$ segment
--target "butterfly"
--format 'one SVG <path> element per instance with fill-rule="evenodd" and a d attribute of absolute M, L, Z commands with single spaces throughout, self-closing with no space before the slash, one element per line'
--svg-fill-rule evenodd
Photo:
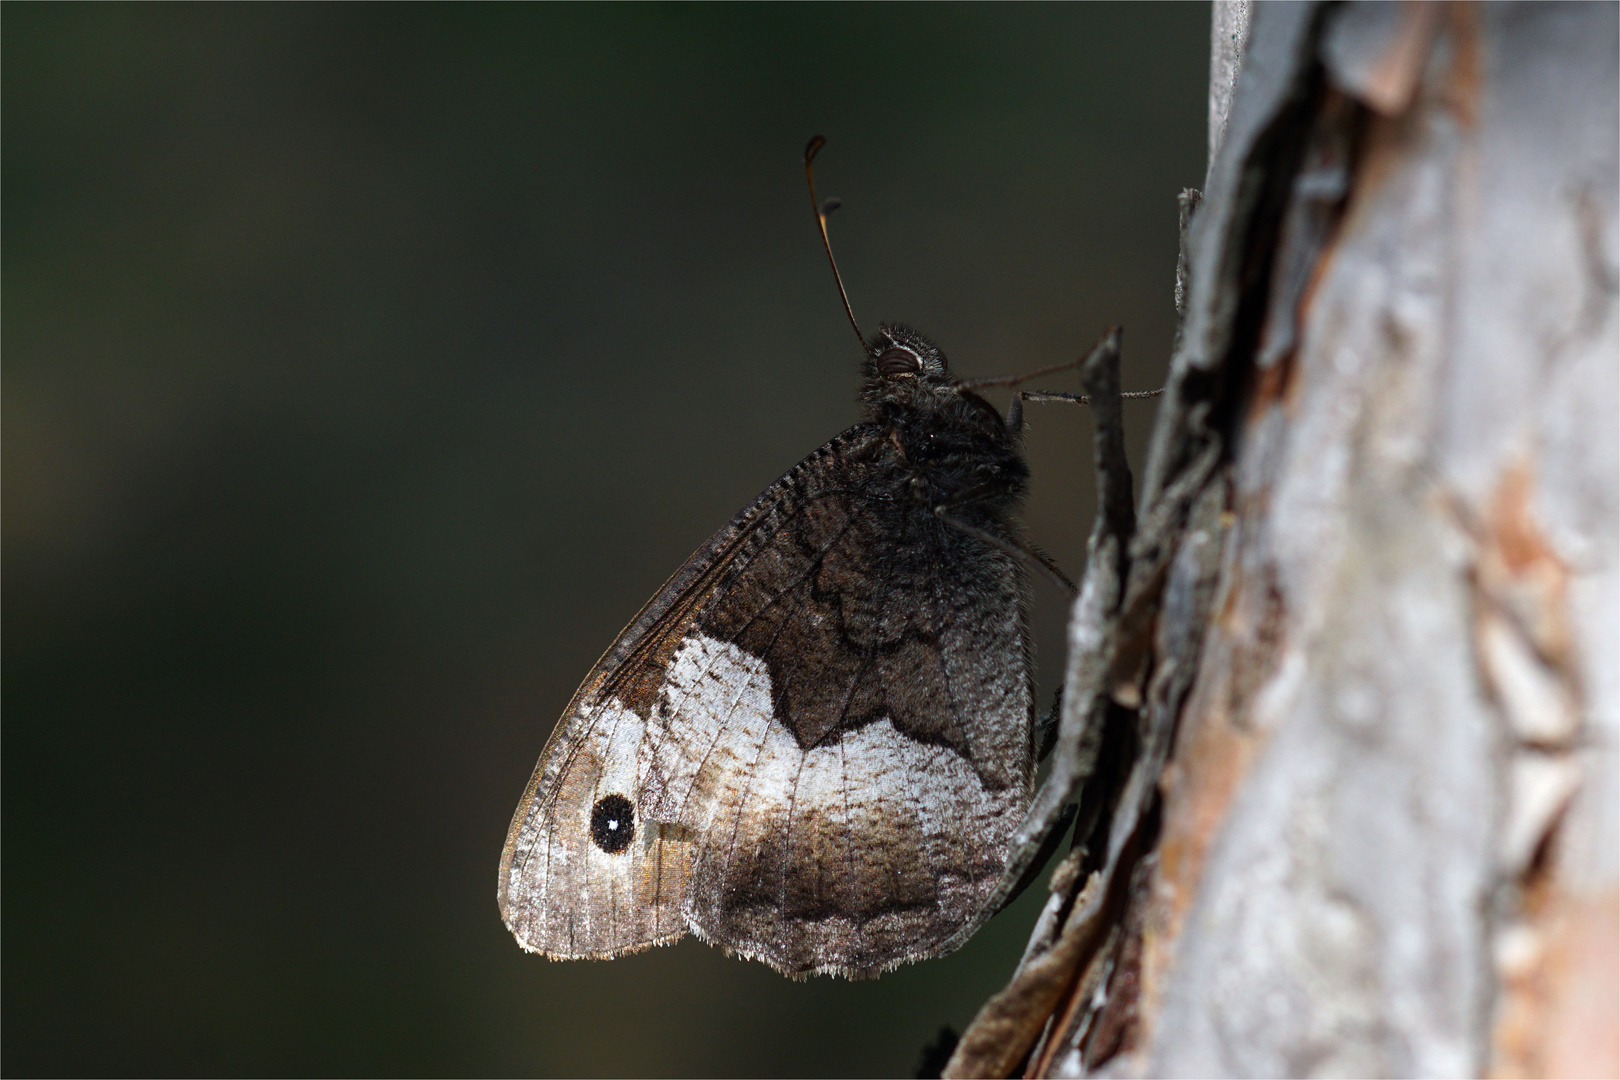
<path fill-rule="evenodd" d="M 512 820 L 500 864 L 499 903 L 505 923 L 523 947 L 555 958 L 608 958 L 679 940 L 686 933 L 795 978 L 820 973 L 866 978 L 942 951 L 983 909 L 1004 873 L 1009 842 L 1030 804 L 1035 758 L 1032 666 L 1019 512 L 1028 477 L 1018 428 L 951 371 L 939 346 L 906 325 L 885 325 L 862 342 L 864 418 L 789 470 L 692 555 L 636 616 L 586 678 L 555 727 Z M 806 151 L 806 169 L 825 244 L 827 207 L 816 203 L 810 166 L 819 138 Z"/>

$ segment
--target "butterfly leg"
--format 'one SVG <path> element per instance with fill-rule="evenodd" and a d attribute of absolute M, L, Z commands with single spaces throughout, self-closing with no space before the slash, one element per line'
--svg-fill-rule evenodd
<path fill-rule="evenodd" d="M 1072 596 L 1076 593 L 1076 586 L 1061 570 L 1050 556 L 1031 545 L 1009 541 L 952 516 L 947 512 L 949 503 L 933 506 L 933 514 L 946 524 L 1007 554 L 1025 565 L 1030 565 L 1032 560 L 1035 568 L 1043 571 Z"/>
<path fill-rule="evenodd" d="M 1021 391 L 1018 396 L 1024 400 L 1048 402 L 1049 401 L 1063 401 L 1083 405 L 1090 405 L 1090 399 L 1087 395 L 1056 392 L 1034 391 Z M 1161 387 L 1153 390 L 1122 392 L 1118 395 L 1122 400 L 1146 399 L 1162 395 L 1165 388 Z"/>
<path fill-rule="evenodd" d="M 1036 391 L 1019 391 L 1010 400 L 1006 422 L 1008 429 L 1017 437 L 1021 438 L 1023 433 L 1024 402 L 1029 400 L 1038 401 L 1067 400 L 1082 404 L 1088 403 L 1084 396 Z"/>
<path fill-rule="evenodd" d="M 1011 398 L 1006 421 L 1008 429 L 1018 437 L 1023 433 L 1024 401 L 1036 401 L 1040 402 L 1063 401 L 1081 405 L 1089 405 L 1089 398 L 1084 395 L 1056 392 L 1034 391 L 1020 391 Z M 1136 392 L 1120 395 L 1124 397 L 1150 397 L 1162 394 L 1163 388 L 1151 391 Z"/>

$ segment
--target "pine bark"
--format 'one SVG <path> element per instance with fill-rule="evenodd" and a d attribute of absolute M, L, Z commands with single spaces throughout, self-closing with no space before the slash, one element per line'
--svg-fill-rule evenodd
<path fill-rule="evenodd" d="M 947 1075 L 1620 1075 L 1620 350 L 1617 191 L 1620 186 L 1620 22 L 1615 4 L 1279 4 L 1218 6 L 1212 33 L 1211 170 L 1186 240 L 1184 318 L 1133 521 L 1100 519 L 1075 622 L 1055 776 L 1036 812 L 1078 808 L 1078 831 L 1023 963 L 962 1038 Z M 1120 475 L 1099 439 L 1099 472 Z"/>

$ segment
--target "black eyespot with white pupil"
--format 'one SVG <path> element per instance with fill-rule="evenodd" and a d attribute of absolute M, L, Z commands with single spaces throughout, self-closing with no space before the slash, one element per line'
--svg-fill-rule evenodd
<path fill-rule="evenodd" d="M 590 828 L 592 840 L 604 853 L 617 854 L 627 849 L 635 837 L 634 808 L 628 799 L 620 794 L 610 794 L 599 799 L 592 809 Z"/>
<path fill-rule="evenodd" d="M 908 349 L 893 347 L 880 354 L 876 362 L 877 371 L 884 374 L 897 374 L 912 373 L 920 370 L 921 364 L 919 357 Z"/>

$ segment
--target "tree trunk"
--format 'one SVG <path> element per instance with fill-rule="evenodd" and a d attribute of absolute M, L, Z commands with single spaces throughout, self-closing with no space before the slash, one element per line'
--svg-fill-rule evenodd
<path fill-rule="evenodd" d="M 1620 1075 L 1620 341 L 1616 318 L 1620 24 L 1615 4 L 1450 5 L 1218 5 L 1212 33 L 1211 171 L 1187 238 L 1184 322 L 1133 521 L 1100 519 L 1080 600 L 1053 779 L 1037 798 L 1030 834 L 1077 806 L 1076 847 L 1053 875 L 1051 897 L 1021 967 L 963 1037 L 947 1075 Z"/>

